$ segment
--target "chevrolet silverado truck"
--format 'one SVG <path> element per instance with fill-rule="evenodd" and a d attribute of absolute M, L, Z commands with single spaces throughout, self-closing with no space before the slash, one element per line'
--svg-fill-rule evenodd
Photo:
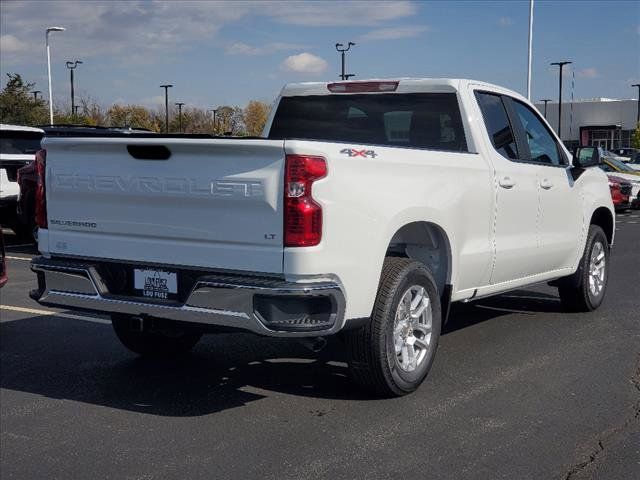
<path fill-rule="evenodd" d="M 352 377 L 359 385 L 385 396 L 403 395 L 416 389 L 430 370 L 451 302 L 470 301 L 545 281 L 557 286 L 562 304 L 572 311 L 592 311 L 602 303 L 608 282 L 610 248 L 614 240 L 615 216 L 606 176 L 599 168 L 598 148 L 580 147 L 572 156 L 533 105 L 514 91 L 477 81 L 450 79 L 402 79 L 290 84 L 280 92 L 261 138 L 216 138 L 205 135 L 76 135 L 45 138 L 37 159 L 36 215 L 40 256 L 31 262 L 39 285 L 30 295 L 42 305 L 110 314 L 116 335 L 134 353 L 151 356 L 173 355 L 189 351 L 204 334 L 237 329 L 273 337 L 324 337 L 340 333 L 346 345 Z"/>

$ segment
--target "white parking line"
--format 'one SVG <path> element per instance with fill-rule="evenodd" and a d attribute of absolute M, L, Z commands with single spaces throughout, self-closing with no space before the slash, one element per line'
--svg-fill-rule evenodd
<path fill-rule="evenodd" d="M 111 321 L 104 319 L 93 317 L 57 312 L 50 310 L 44 310 L 21 307 L 5 305 L 0 305 L 0 310 L 4 310 L 35 315 L 50 316 L 55 316 L 63 318 L 86 321 L 94 323 L 105 324 L 111 324 Z"/>
<path fill-rule="evenodd" d="M 22 257 L 10 256 L 8 255 L 4 257 L 7 259 L 14 260 L 31 261 L 32 259 L 32 257 Z"/>

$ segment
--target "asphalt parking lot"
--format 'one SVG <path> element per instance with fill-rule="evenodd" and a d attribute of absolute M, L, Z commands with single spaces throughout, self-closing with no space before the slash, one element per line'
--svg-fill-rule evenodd
<path fill-rule="evenodd" d="M 1 478 L 107 478 L 126 479 L 194 478 L 335 479 L 371 478 L 542 479 L 640 479 L 640 212 L 619 215 L 607 297 L 601 309 L 589 314 L 563 314 L 554 288 L 540 286 L 469 304 L 455 306 L 429 377 L 416 394 L 393 400 L 368 399 L 350 383 L 337 338 L 317 355 L 294 342 L 261 338 L 245 334 L 229 334 L 205 337 L 190 356 L 173 363 L 140 360 L 120 345 L 106 319 L 44 309 L 28 298 L 28 291 L 35 286 L 35 276 L 28 270 L 34 247 L 16 244 L 14 236 L 7 234 L 9 284 L 0 291 L 0 364 Z"/>

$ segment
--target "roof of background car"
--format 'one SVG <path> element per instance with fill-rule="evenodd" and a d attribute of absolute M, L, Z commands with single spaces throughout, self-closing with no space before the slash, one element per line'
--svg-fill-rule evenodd
<path fill-rule="evenodd" d="M 44 131 L 40 128 L 26 126 L 6 124 L 0 124 L 0 130 L 5 131 L 5 130 L 12 131 L 20 131 L 35 132 L 44 133 Z"/>
<path fill-rule="evenodd" d="M 90 136 L 94 135 L 101 136 L 114 136 L 124 134 L 150 134 L 155 135 L 155 133 L 149 130 L 142 128 L 113 127 L 68 124 L 57 124 L 55 125 L 45 125 L 41 126 L 46 136 L 73 136 L 77 134 L 85 136 Z"/>
<path fill-rule="evenodd" d="M 502 87 L 485 82 L 467 79 L 441 78 L 386 78 L 384 79 L 364 79 L 345 81 L 338 80 L 327 82 L 307 82 L 286 84 L 281 91 L 281 96 L 331 95 L 326 85 L 333 83 L 350 83 L 373 82 L 399 82 L 398 87 L 394 93 L 444 92 L 454 92 L 468 85 L 472 85 L 486 90 L 499 92 L 513 96 L 520 99 L 527 100 L 518 93 Z"/>

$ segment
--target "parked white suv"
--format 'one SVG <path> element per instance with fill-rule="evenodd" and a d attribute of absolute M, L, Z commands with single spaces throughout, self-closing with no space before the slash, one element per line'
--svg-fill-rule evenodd
<path fill-rule="evenodd" d="M 21 223 L 17 217 L 16 210 L 19 188 L 17 181 L 17 170 L 35 159 L 35 154 L 40 148 L 40 143 L 44 133 L 43 129 L 16 125 L 0 124 L 0 200 L 1 224 L 10 227 L 19 235 L 30 235 L 31 233 L 28 226 Z"/>
<path fill-rule="evenodd" d="M 566 308 L 582 311 L 594 310 L 603 302 L 608 279 L 610 247 L 614 236 L 614 211 L 605 174 L 598 167 L 598 150 L 590 146 L 579 150 L 574 160 L 532 104 L 515 92 L 482 82 L 450 79 L 405 79 L 287 85 L 280 94 L 261 139 L 242 139 L 134 134 L 105 137 L 98 135 L 46 138 L 36 162 L 45 180 L 38 195 L 40 257 L 31 263 L 40 287 L 31 296 L 43 305 L 111 313 L 116 334 L 129 349 L 144 355 L 176 354 L 190 350 L 204 333 L 233 328 L 270 336 L 319 337 L 345 332 L 354 380 L 383 395 L 402 395 L 415 390 L 429 372 L 450 303 L 472 300 L 536 283 L 553 281 Z"/>

